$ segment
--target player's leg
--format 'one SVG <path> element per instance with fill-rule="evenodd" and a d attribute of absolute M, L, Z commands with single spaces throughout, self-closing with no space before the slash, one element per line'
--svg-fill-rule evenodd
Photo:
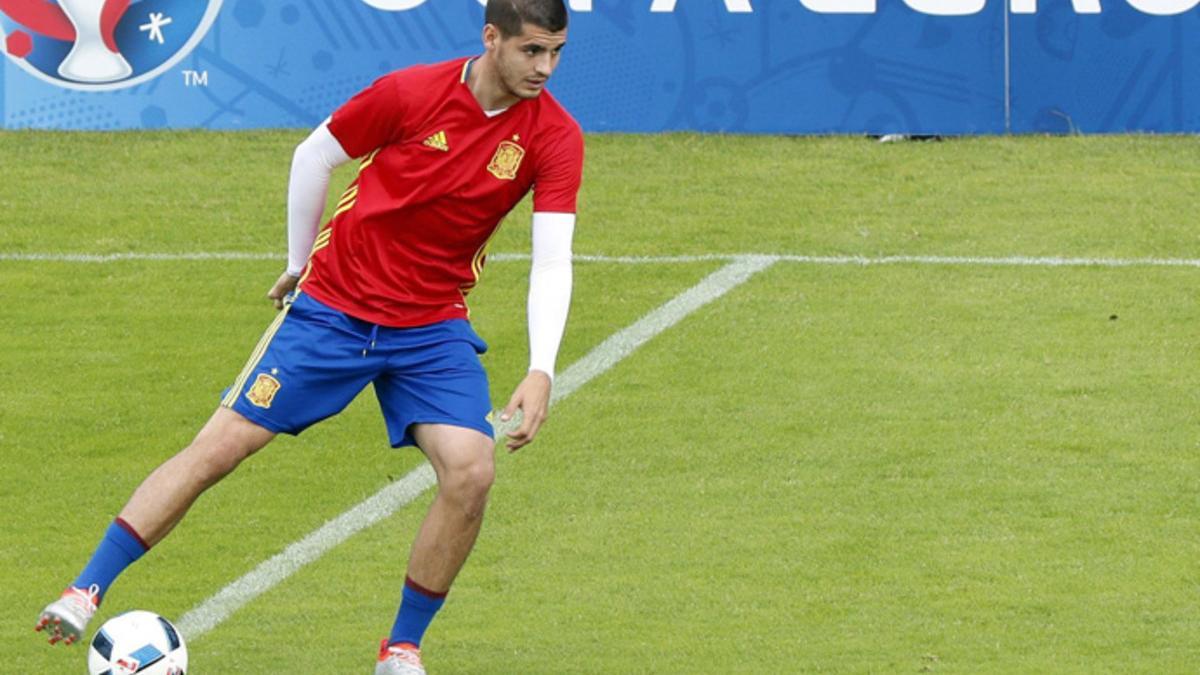
<path fill-rule="evenodd" d="M 408 565 L 408 577 L 421 587 L 435 594 L 446 594 L 472 549 L 480 529 L 489 491 L 494 479 L 494 440 L 476 430 L 447 425 L 423 424 L 413 427 L 418 445 L 429 459 L 438 477 L 438 488 L 434 500 L 414 542 Z"/>
<path fill-rule="evenodd" d="M 389 373 L 374 382 L 394 446 L 417 445 L 426 454 L 438 477 L 438 491 L 412 547 L 401 603 L 391 634 L 382 647 L 376 674 L 421 673 L 418 648 L 425 632 L 441 606 L 450 587 L 470 553 L 480 529 L 490 487 L 494 478 L 494 443 L 488 418 L 491 408 L 487 379 L 478 356 L 487 348 L 465 321 L 449 321 L 415 330 L 386 331 L 380 336 L 385 347 L 394 349 Z"/>
<path fill-rule="evenodd" d="M 78 640 L 104 594 L 119 575 L 170 532 L 202 492 L 228 474 L 243 460 L 267 444 L 275 434 L 228 409 L 219 408 L 187 447 L 161 465 L 144 480 L 106 532 L 85 568 L 59 599 L 45 608 L 34 630 L 49 632 L 51 644 L 61 641 L 70 644 Z"/>
<path fill-rule="evenodd" d="M 197 497 L 279 433 L 298 433 L 310 425 L 342 410 L 385 365 L 383 359 L 364 350 L 370 327 L 302 295 L 277 315 L 215 414 L 188 447 L 154 471 L 137 490 L 108 531 L 83 573 L 58 601 L 48 606 L 38 621 L 37 630 L 49 629 L 52 643 L 61 640 L 70 643 L 79 638 L 112 581 L 151 546 L 161 541 L 182 518 Z"/>
<path fill-rule="evenodd" d="M 132 528 L 148 546 L 155 546 L 178 524 L 200 494 L 230 473 L 245 459 L 266 445 L 276 434 L 231 409 L 219 407 L 189 446 L 157 468 L 136 490 L 117 518 Z"/>
<path fill-rule="evenodd" d="M 438 480 L 437 492 L 412 546 L 400 608 L 387 644 L 413 650 L 418 649 L 425 632 L 443 603 L 453 582 L 469 556 L 480 530 L 489 491 L 494 479 L 494 440 L 474 429 L 438 424 L 422 424 L 413 426 L 413 434 L 435 470 Z"/>

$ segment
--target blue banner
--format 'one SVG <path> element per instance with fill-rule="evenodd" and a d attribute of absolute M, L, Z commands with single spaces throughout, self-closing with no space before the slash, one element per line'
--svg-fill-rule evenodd
<path fill-rule="evenodd" d="M 1122 1 L 1106 3 L 1101 13 L 1083 14 L 1073 11 L 1070 3 L 1048 4 L 1037 14 L 1012 17 L 1012 123 L 1015 130 L 1057 133 L 1128 132 L 1132 131 L 1179 132 L 1200 130 L 1200 89 L 1197 78 L 1200 73 L 1200 17 L 1195 10 L 1183 16 L 1154 16 L 1138 10 Z"/>
<path fill-rule="evenodd" d="M 549 87 L 588 131 L 694 130 L 712 132 L 966 134 L 1016 132 L 1200 131 L 1200 0 L 805 0 L 573 0 L 569 45 Z M 5 128 L 102 129 L 311 127 L 379 75 L 402 66 L 479 53 L 483 13 L 482 0 L 0 0 L 0 34 L 5 57 L 0 73 L 0 118 Z"/>

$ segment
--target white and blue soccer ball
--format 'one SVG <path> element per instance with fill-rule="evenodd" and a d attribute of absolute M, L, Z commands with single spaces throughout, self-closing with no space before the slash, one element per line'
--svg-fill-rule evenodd
<path fill-rule="evenodd" d="M 136 610 L 113 617 L 103 624 L 93 637 L 88 653 L 88 667 L 90 675 L 186 675 L 188 655 L 183 638 L 173 624 L 153 612 Z"/>

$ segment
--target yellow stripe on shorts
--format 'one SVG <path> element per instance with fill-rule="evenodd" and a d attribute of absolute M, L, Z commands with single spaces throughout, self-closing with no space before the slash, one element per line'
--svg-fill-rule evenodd
<path fill-rule="evenodd" d="M 262 336 L 244 367 L 237 378 L 234 385 L 221 403 L 223 407 L 232 408 L 251 373 L 255 370 L 290 310 L 293 303 L 289 302 L 278 314 Z"/>

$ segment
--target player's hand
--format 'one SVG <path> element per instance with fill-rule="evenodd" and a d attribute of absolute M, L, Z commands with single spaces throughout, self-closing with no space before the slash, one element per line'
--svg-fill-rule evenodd
<path fill-rule="evenodd" d="M 279 278 L 266 296 L 273 301 L 276 309 L 282 309 L 285 297 L 290 293 L 294 291 L 298 283 L 299 278 L 292 275 L 285 271 Z"/>
<path fill-rule="evenodd" d="M 522 410 L 523 419 L 519 428 L 507 434 L 506 446 L 511 453 L 532 442 L 540 427 L 547 418 L 552 383 L 549 375 L 541 371 L 535 370 L 529 373 L 517 388 L 501 415 L 501 421 L 507 422 L 515 415 L 518 409 Z"/>

